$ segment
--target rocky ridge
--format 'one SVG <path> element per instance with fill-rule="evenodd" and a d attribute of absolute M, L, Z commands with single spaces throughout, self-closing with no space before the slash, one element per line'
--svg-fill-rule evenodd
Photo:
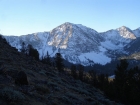
<path fill-rule="evenodd" d="M 86 66 L 93 65 L 97 63 L 104 65 L 122 56 L 134 53 L 138 49 L 140 49 L 138 45 L 139 45 L 140 29 L 132 30 L 127 27 L 123 26 L 119 28 L 100 33 L 92 29 L 85 26 L 79 24 L 75 24 L 67 22 L 55 28 L 49 32 L 42 32 L 25 35 L 19 36 L 4 36 L 11 46 L 16 47 L 19 51 L 23 42 L 27 43 L 25 44 L 30 44 L 39 51 L 40 57 L 41 58 L 46 56 L 47 52 L 47 50 L 52 58 L 56 54 L 54 53 L 60 52 L 65 60 L 75 64 L 81 64 Z M 131 51 L 131 47 L 136 49 L 135 50 Z M 138 46 L 133 47 L 134 44 Z"/>

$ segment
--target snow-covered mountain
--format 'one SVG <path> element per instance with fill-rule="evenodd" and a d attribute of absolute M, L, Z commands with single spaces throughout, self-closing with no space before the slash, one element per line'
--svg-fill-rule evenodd
<path fill-rule="evenodd" d="M 130 47 L 132 47 L 133 43 L 137 42 L 138 43 L 137 39 L 139 39 L 140 35 L 140 28 L 136 29 L 137 30 L 132 30 L 124 26 L 121 27 L 117 29 L 107 31 L 107 32 L 100 33 L 92 29 L 85 26 L 79 24 L 75 24 L 67 22 L 55 28 L 49 32 L 42 32 L 25 35 L 19 36 L 4 36 L 11 46 L 15 47 L 20 50 L 21 48 L 22 42 L 25 42 L 26 44 L 30 44 L 39 51 L 40 57 L 41 58 L 46 56 L 47 52 L 47 50 L 52 58 L 57 52 L 61 53 L 64 59 L 68 60 L 68 61 L 77 64 L 75 63 L 86 65 L 93 65 L 94 63 L 98 63 L 104 65 L 107 63 L 112 62 L 110 61 L 116 59 L 120 56 L 128 54 L 133 53 L 133 51 L 129 52 Z"/>

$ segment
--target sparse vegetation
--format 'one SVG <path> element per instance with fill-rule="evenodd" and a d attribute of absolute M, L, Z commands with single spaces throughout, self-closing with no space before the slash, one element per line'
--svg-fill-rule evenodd
<path fill-rule="evenodd" d="M 21 101 L 25 99 L 24 95 L 20 92 L 16 90 L 12 89 L 14 88 L 9 87 L 5 87 L 2 89 L 0 89 L 0 98 L 4 99 L 5 100 L 10 102 L 14 102 Z"/>
<path fill-rule="evenodd" d="M 58 70 L 57 71 L 55 67 L 52 67 L 32 58 L 32 56 L 29 56 L 25 54 L 18 52 L 14 48 L 3 42 L 3 39 L 0 39 L 0 69 L 1 67 L 2 71 L 0 74 L 0 104 L 3 105 L 15 104 L 22 105 L 54 105 L 52 104 L 59 105 L 66 105 L 64 104 L 75 105 L 77 104 L 82 105 L 106 104 L 110 103 L 113 104 L 113 102 L 106 98 L 103 93 L 99 90 L 90 85 L 83 82 L 86 78 L 84 73 L 82 77 L 83 81 L 77 79 L 76 80 L 70 76 L 66 69 L 62 72 L 64 66 L 62 65 L 56 65 L 56 66 Z M 17 78 L 17 74 L 20 74 L 20 71 L 25 72 Z M 20 82 L 25 80 L 26 77 L 28 84 L 24 83 Z M 20 79 L 24 73 L 24 80 Z M 63 64 L 63 58 L 59 63 Z M 15 86 L 15 82 L 20 84 Z M 77 77 L 78 75 L 76 71 Z M 11 101 L 6 101 L 9 100 Z"/>
<path fill-rule="evenodd" d="M 41 94 L 49 94 L 50 92 L 49 88 L 46 86 L 42 84 L 38 84 L 34 86 L 36 87 L 35 88 L 37 91 L 38 92 Z"/>

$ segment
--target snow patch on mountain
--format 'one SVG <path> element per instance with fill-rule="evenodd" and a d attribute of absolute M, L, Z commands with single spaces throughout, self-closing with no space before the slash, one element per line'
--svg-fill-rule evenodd
<path fill-rule="evenodd" d="M 110 59 L 106 54 L 105 56 L 104 52 L 99 52 L 97 53 L 93 51 L 94 52 L 84 53 L 79 56 L 78 56 L 80 60 L 80 61 L 84 62 L 88 62 L 90 59 L 90 61 L 94 61 L 94 63 L 96 63 L 104 65 L 107 63 L 109 63 L 111 61 L 111 57 Z"/>
<path fill-rule="evenodd" d="M 114 44 L 109 40 L 104 41 L 106 42 L 101 42 L 101 46 L 102 46 L 107 49 L 110 50 L 124 49 L 122 48 L 124 47 L 121 43 L 117 45 L 118 44 Z"/>

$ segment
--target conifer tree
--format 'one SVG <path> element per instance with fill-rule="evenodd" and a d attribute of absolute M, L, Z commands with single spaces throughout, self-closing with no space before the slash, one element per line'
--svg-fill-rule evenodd
<path fill-rule="evenodd" d="M 71 74 L 76 80 L 77 76 L 76 67 L 73 63 L 73 65 L 71 65 Z"/>
<path fill-rule="evenodd" d="M 115 80 L 114 81 L 116 89 L 115 92 L 116 90 L 116 97 L 120 99 L 122 101 L 126 100 L 125 89 L 127 85 L 127 75 L 128 69 L 127 71 L 128 66 L 128 62 L 125 60 L 121 60 L 120 63 L 120 65 L 117 65 L 117 70 L 115 72 Z"/>
<path fill-rule="evenodd" d="M 60 71 L 58 72 L 63 72 L 64 71 L 63 68 L 64 70 L 63 59 L 60 53 L 56 53 L 55 56 L 55 62 L 56 68 Z"/>
<path fill-rule="evenodd" d="M 90 76 L 90 83 L 94 86 L 96 87 L 97 85 L 97 73 L 93 70 L 89 70 L 88 72 Z"/>
<path fill-rule="evenodd" d="M 84 66 L 80 64 L 79 67 L 79 78 L 82 82 L 83 81 L 84 71 Z"/>
<path fill-rule="evenodd" d="M 50 66 L 51 66 L 51 61 L 50 56 L 47 50 L 47 54 L 46 57 L 42 59 L 42 62 Z"/>
<path fill-rule="evenodd" d="M 21 50 L 22 53 L 26 53 L 25 43 L 23 41 L 21 47 L 22 45 Z"/>
<path fill-rule="evenodd" d="M 46 57 L 47 64 L 51 66 L 51 61 L 50 56 L 47 50 L 47 59 Z"/>
<path fill-rule="evenodd" d="M 33 57 L 37 60 L 39 60 L 39 54 L 37 50 L 32 47 L 33 46 L 29 44 L 28 47 L 28 55 Z"/>
<path fill-rule="evenodd" d="M 103 90 L 105 83 L 105 75 L 104 74 L 100 74 L 99 76 L 98 74 L 98 80 L 100 89 Z"/>
<path fill-rule="evenodd" d="M 127 79 L 127 83 L 125 89 L 125 93 L 127 100 L 129 103 L 130 104 L 134 105 L 139 104 L 140 104 L 140 70 L 139 72 L 138 67 L 134 67 L 134 68 L 129 70 L 128 72 Z"/>

